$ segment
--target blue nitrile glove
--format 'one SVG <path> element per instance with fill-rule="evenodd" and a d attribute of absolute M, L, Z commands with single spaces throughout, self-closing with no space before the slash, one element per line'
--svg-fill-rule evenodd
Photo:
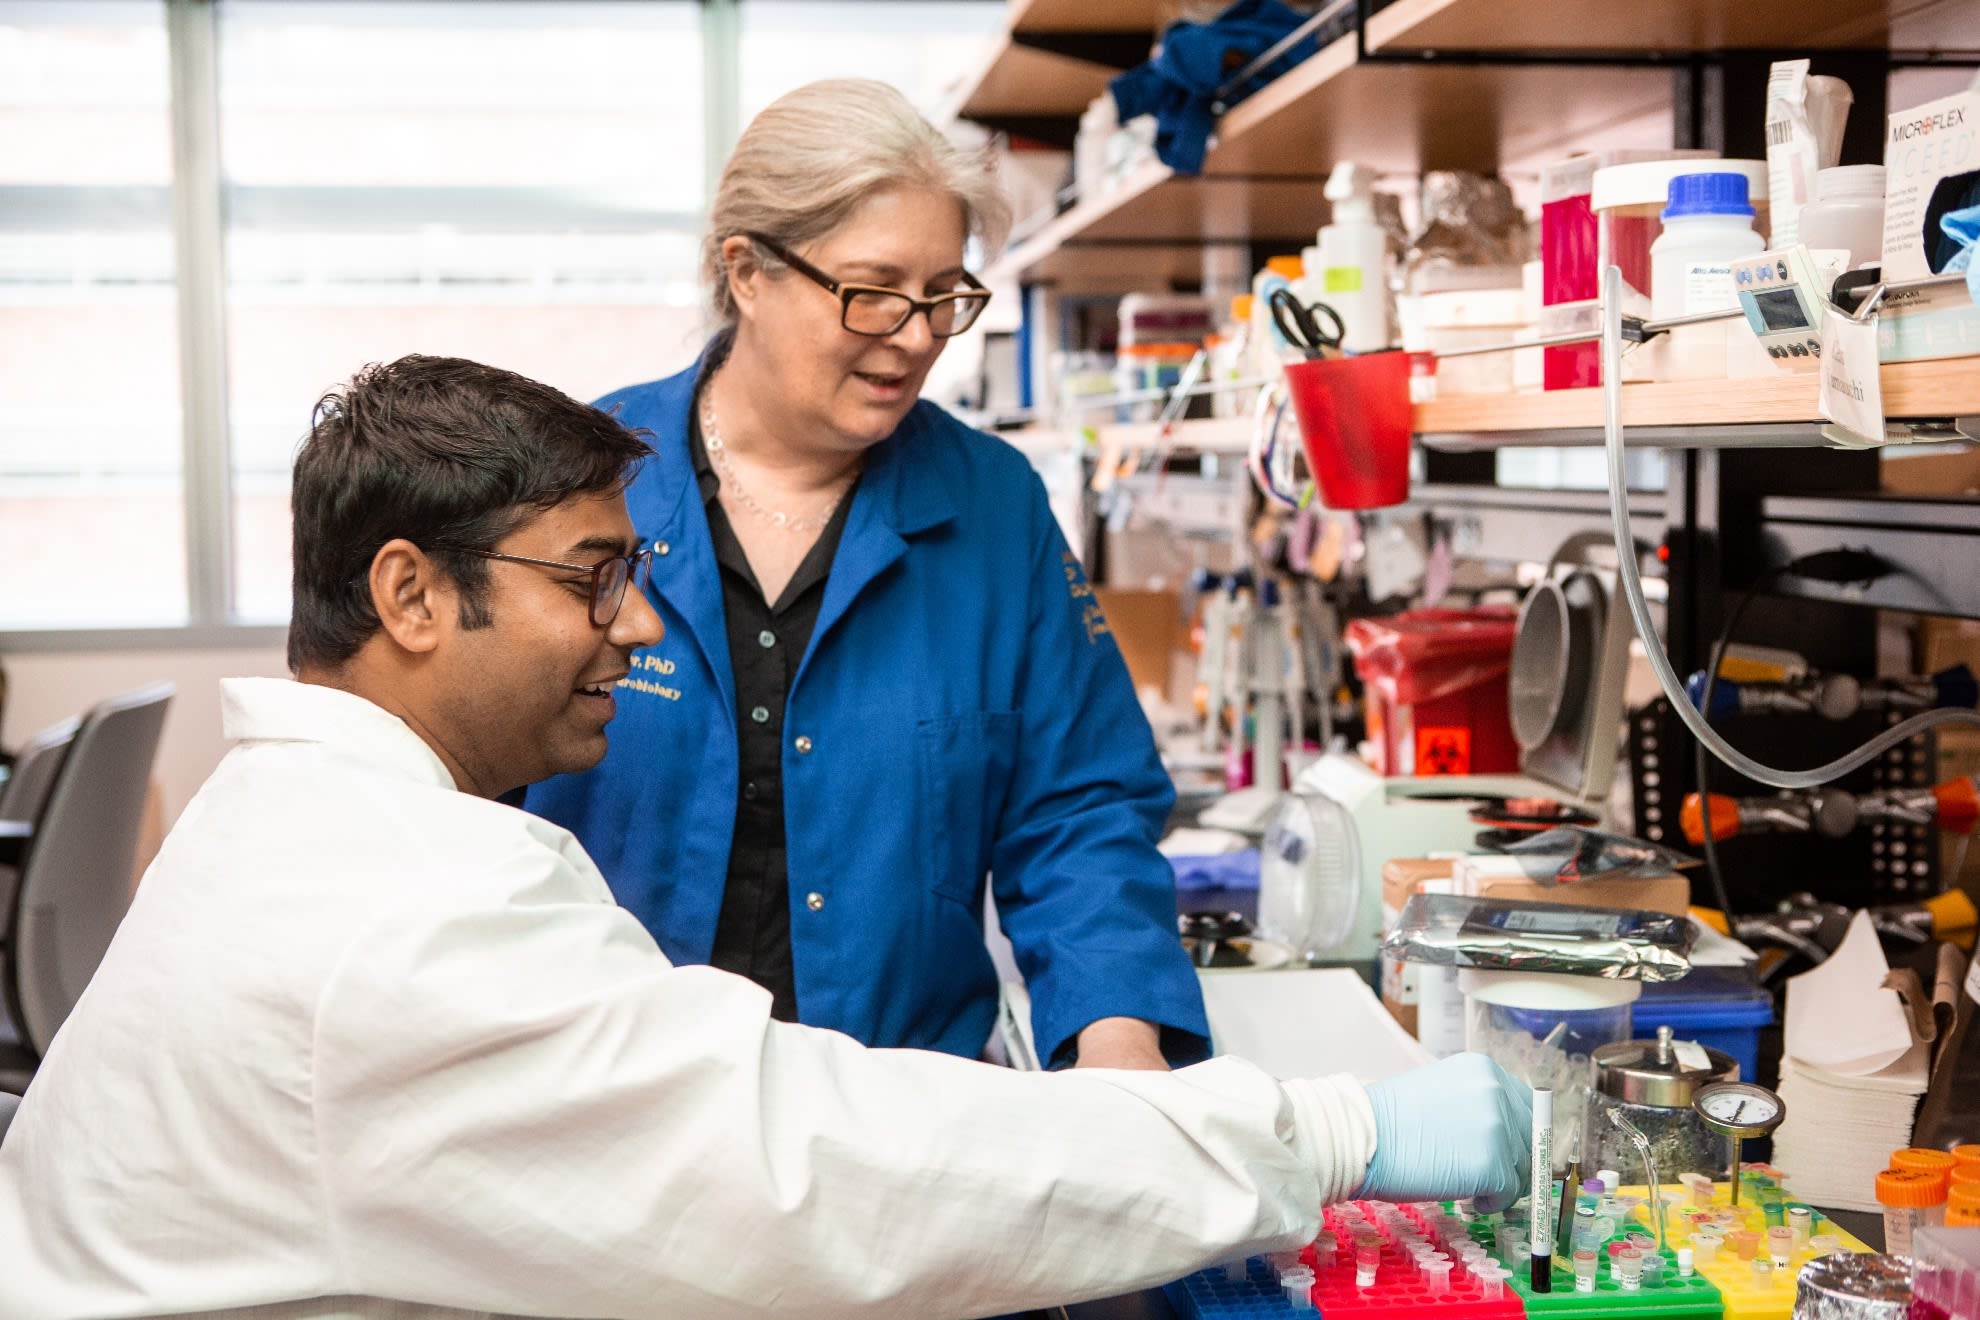
<path fill-rule="evenodd" d="M 1404 1202 L 1472 1197 L 1482 1212 L 1502 1211 L 1528 1191 L 1533 1100 L 1529 1088 L 1483 1054 L 1461 1053 L 1366 1087 L 1375 1118 L 1376 1147 L 1357 1198 Z"/>
<path fill-rule="evenodd" d="M 1975 259 L 1976 243 L 1980 243 L 1980 206 L 1972 206 L 1948 212 L 1941 217 L 1941 228 L 1946 237 L 1959 245 L 1959 250 L 1943 268 L 1944 273 L 1966 272 L 1970 295 L 1976 303 L 1980 303 L 1980 260 Z"/>

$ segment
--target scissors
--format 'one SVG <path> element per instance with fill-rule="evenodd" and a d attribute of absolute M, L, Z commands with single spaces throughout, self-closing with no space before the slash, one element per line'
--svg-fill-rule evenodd
<path fill-rule="evenodd" d="M 1273 320 L 1280 334 L 1309 360 L 1341 356 L 1341 344 L 1345 334 L 1344 324 L 1335 309 L 1323 302 L 1304 303 L 1287 288 L 1273 289 L 1267 301 Z M 1331 332 L 1322 328 L 1322 318 L 1331 325 Z"/>

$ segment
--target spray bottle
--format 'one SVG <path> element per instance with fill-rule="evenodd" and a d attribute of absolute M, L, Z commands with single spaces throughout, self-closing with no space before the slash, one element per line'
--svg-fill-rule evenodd
<path fill-rule="evenodd" d="M 1382 351 L 1392 344 L 1390 296 L 1387 279 L 1387 247 L 1385 230 L 1377 218 L 1373 188 L 1377 175 L 1370 166 L 1344 161 L 1335 167 L 1324 189 L 1332 208 L 1333 222 L 1318 230 L 1317 247 L 1306 250 L 1305 296 L 1328 303 L 1339 313 L 1345 330 L 1343 348 L 1354 353 Z"/>

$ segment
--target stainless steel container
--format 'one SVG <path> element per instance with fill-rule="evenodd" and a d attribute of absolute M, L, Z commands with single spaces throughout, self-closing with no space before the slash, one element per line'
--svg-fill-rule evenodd
<path fill-rule="evenodd" d="M 1691 1172 L 1722 1181 L 1727 1178 L 1733 1154 L 1732 1140 L 1705 1127 L 1691 1107 L 1695 1092 L 1708 1084 L 1739 1080 L 1738 1063 L 1729 1055 L 1694 1043 L 1674 1041 L 1671 1028 L 1661 1027 L 1654 1041 L 1633 1040 L 1604 1046 L 1595 1051 L 1596 1088 L 1588 1118 L 1589 1150 L 1583 1151 L 1583 1169 L 1614 1169 L 1624 1184 L 1642 1185 L 1649 1181 L 1639 1149 L 1607 1115 L 1616 1110 L 1647 1137 L 1656 1166 L 1658 1180 L 1665 1188 L 1675 1184 L 1680 1174 Z"/>

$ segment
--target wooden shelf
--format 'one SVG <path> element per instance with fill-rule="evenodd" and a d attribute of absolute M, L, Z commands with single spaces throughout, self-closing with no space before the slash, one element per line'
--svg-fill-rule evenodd
<path fill-rule="evenodd" d="M 1177 5 L 1155 3 L 1151 0 L 1012 0 L 1010 26 L 1016 32 L 1076 32 L 1080 33 L 1145 32 L 1151 34 L 1178 10 Z"/>
<path fill-rule="evenodd" d="M 1324 176 L 1337 160 L 1356 159 L 1386 173 L 1413 174 L 1440 168 L 1491 169 L 1560 159 L 1577 149 L 1668 145 L 1671 138 L 1670 75 L 1666 70 L 1578 66 L 1440 65 L 1356 62 L 1353 37 L 1345 37 L 1325 48 L 1233 109 L 1222 121 L 1218 144 L 1205 162 L 1208 174 L 1310 173 Z"/>
<path fill-rule="evenodd" d="M 1151 161 L 1104 197 L 1073 207 L 1015 246 L 991 267 L 991 278 L 1052 283 L 1063 289 L 1096 292 L 1147 288 L 1159 277 L 1193 283 L 1201 272 L 1201 249 L 1205 243 L 1247 244 L 1252 241 L 1311 242 L 1327 211 L 1319 178 L 1251 179 L 1228 177 L 1183 178 Z"/>
<path fill-rule="evenodd" d="M 1014 117 L 1079 117 L 1091 102 L 1106 91 L 1109 80 L 1119 72 L 1110 66 L 1021 44 L 1007 36 L 1000 38 L 978 76 L 958 97 L 956 115 L 980 121 Z"/>
<path fill-rule="evenodd" d="M 1652 69 L 1360 64 L 1351 37 L 1337 40 L 1226 115 L 1200 179 L 1180 179 L 1164 167 L 1150 163 L 1105 197 L 1078 205 L 1011 250 L 993 269 L 1001 276 L 1102 290 L 1134 286 L 1132 260 L 1095 262 L 1095 250 L 1139 243 L 1153 250 L 1208 241 L 1307 241 L 1328 216 L 1321 185 L 1336 160 L 1354 158 L 1387 173 L 1409 175 L 1436 168 L 1484 169 L 1559 158 L 1577 147 L 1659 146 L 1670 140 L 1669 73 Z M 1180 253 L 1157 260 L 1161 274 L 1189 281 L 1201 270 Z M 1159 272 L 1142 271 L 1143 288 Z"/>
<path fill-rule="evenodd" d="M 1965 0 L 1800 0 L 1786 21 L 1780 8 L 1747 0 L 1641 0 L 1632 4 L 1601 0 L 1566 10 L 1521 0 L 1398 0 L 1368 19 L 1368 48 L 1377 52 L 1436 50 L 1488 51 L 1682 53 L 1747 48 L 1889 48 L 1903 50 L 1973 50 L 1980 47 L 1980 8 Z"/>
<path fill-rule="evenodd" d="M 1724 380 L 1625 384 L 1623 391 L 1623 420 L 1625 427 L 1661 429 L 1746 427 L 1756 431 L 1743 437 L 1730 432 L 1727 439 L 1751 443 L 1806 444 L 1812 441 L 1790 429 L 1818 426 L 1816 374 L 1785 374 Z M 1416 406 L 1414 428 L 1418 434 L 1432 436 L 1476 436 L 1517 433 L 1598 433 L 1603 424 L 1602 390 L 1592 388 L 1501 395 L 1451 396 Z M 1980 415 L 1980 359 L 1964 358 L 1884 365 L 1882 379 L 1886 415 L 1893 419 Z M 1537 443 L 1562 443 L 1542 436 Z"/>

